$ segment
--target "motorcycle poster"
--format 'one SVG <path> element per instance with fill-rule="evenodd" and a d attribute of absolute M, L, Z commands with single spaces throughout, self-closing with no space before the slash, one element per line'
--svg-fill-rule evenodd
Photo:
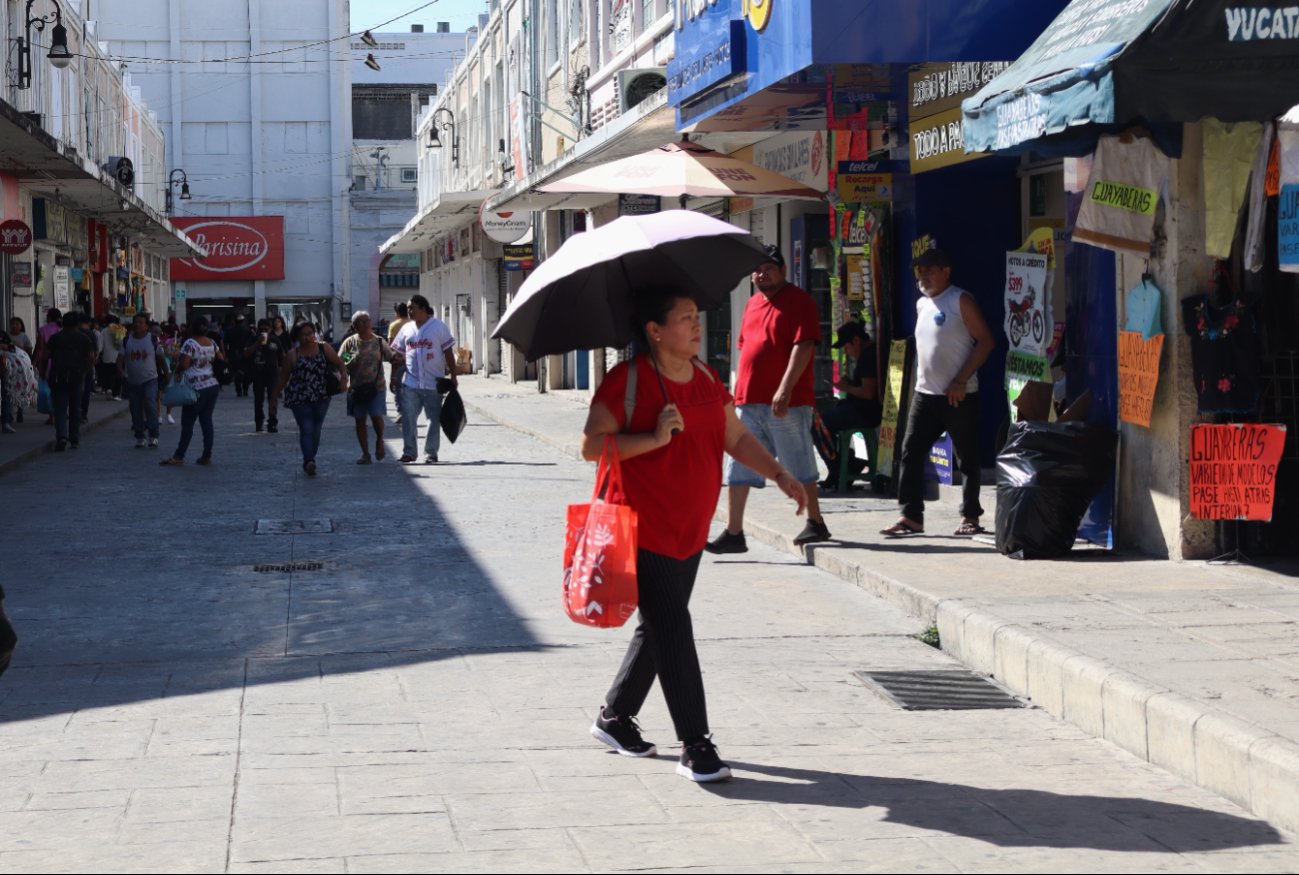
<path fill-rule="evenodd" d="M 1034 356 L 1044 356 L 1051 341 L 1047 320 L 1048 254 L 1029 251 L 1012 251 L 1007 253 L 1006 265 L 1005 314 L 1004 329 L 1012 351 Z"/>

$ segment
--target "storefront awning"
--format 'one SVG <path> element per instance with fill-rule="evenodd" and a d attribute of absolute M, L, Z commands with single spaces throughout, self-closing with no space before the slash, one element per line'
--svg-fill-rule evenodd
<path fill-rule="evenodd" d="M 493 193 L 492 189 L 442 192 L 438 200 L 409 221 L 402 231 L 385 241 L 379 248 L 380 254 L 419 252 L 432 246 L 438 237 L 472 224 L 484 199 Z"/>
<path fill-rule="evenodd" d="M 1069 151 L 1067 140 L 1094 139 L 1098 132 L 1142 123 L 1155 126 L 1214 117 L 1226 122 L 1267 120 L 1299 102 L 1299 6 L 1231 0 L 1073 0 L 1015 63 L 963 104 L 963 133 L 966 152 L 1041 150 Z"/>
<path fill-rule="evenodd" d="M 495 195 L 485 205 L 484 210 L 490 212 L 509 212 L 557 209 L 588 209 L 608 202 L 617 195 L 582 193 L 545 193 L 536 190 L 539 186 L 555 182 L 589 167 L 634 155 L 663 145 L 677 139 L 674 111 L 667 105 L 666 90 L 662 90 L 633 107 L 618 118 L 575 144 L 572 150 Z"/>
<path fill-rule="evenodd" d="M 203 256 L 206 252 L 170 223 L 166 217 L 81 155 L 69 145 L 53 137 L 37 123 L 6 102 L 0 100 L 0 170 L 15 177 L 30 191 L 113 227 L 123 229 L 148 250 L 165 257 Z"/>

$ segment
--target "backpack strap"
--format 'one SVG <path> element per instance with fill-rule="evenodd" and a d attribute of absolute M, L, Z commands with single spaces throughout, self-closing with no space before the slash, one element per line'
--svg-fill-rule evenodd
<path fill-rule="evenodd" d="M 635 404 L 638 380 L 637 361 L 633 358 L 627 362 L 627 377 L 624 402 L 624 421 L 623 430 L 627 431 L 630 427 Z"/>

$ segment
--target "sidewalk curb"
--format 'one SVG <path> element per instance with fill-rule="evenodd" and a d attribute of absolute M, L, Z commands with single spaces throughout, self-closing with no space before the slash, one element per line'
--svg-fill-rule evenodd
<path fill-rule="evenodd" d="M 50 440 L 39 444 L 21 452 L 13 457 L 0 462 L 0 477 L 8 474 L 35 459 L 48 453 L 52 453 L 54 441 Z M 96 430 L 106 423 L 113 421 L 129 413 L 129 407 L 123 404 L 121 409 L 83 425 L 81 431 L 85 434 Z"/>
<path fill-rule="evenodd" d="M 1279 827 L 1299 831 L 1299 744 L 1057 642 L 1036 630 L 1010 622 L 984 609 L 956 599 L 942 599 L 876 571 L 832 549 L 813 544 L 804 550 L 794 545 L 791 536 L 746 519 L 746 535 L 763 543 L 806 560 L 810 564 L 857 586 L 939 629 L 942 649 L 974 671 L 994 676 L 1001 684 L 1056 717 L 1071 722 L 1084 731 L 1227 798 Z M 715 519 L 725 521 L 725 508 L 719 508 Z"/>
<path fill-rule="evenodd" d="M 484 419 L 519 432 L 559 450 L 567 456 L 582 462 L 580 443 L 576 441 L 565 441 L 557 440 L 540 430 L 530 428 L 515 421 L 494 414 L 485 408 L 465 398 L 461 398 L 467 410 Z"/>
<path fill-rule="evenodd" d="M 1229 799 L 1281 828 L 1299 832 L 1299 744 L 1058 642 L 1037 630 L 1011 622 L 981 607 L 956 599 L 939 597 L 870 568 L 829 545 L 795 546 L 791 535 L 747 519 L 746 535 L 863 589 L 939 630 L 942 649 L 974 671 L 985 673 L 1055 717 L 1069 721 L 1092 736 L 1105 739 L 1136 756 Z M 553 437 L 466 401 L 466 406 L 482 418 L 534 438 L 580 461 L 580 444 Z M 714 519 L 725 522 L 726 508 L 719 505 Z"/>

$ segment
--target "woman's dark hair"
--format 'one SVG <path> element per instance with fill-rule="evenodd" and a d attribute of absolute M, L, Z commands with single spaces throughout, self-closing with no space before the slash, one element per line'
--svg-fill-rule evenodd
<path fill-rule="evenodd" d="M 277 327 L 285 328 L 286 324 L 285 320 L 282 315 L 276 315 L 272 321 L 272 328 Z"/>
<path fill-rule="evenodd" d="M 20 317 L 16 316 L 12 316 L 10 321 L 19 323 L 19 333 L 26 333 L 26 328 L 24 320 Z"/>
<path fill-rule="evenodd" d="M 304 329 L 309 329 L 314 333 L 318 333 L 315 326 L 311 322 L 304 321 L 295 325 L 290 334 L 290 339 L 292 343 L 296 344 L 300 342 L 300 335 Z"/>
<path fill-rule="evenodd" d="M 632 296 L 631 307 L 631 315 L 634 337 L 644 344 L 648 343 L 645 327 L 649 321 L 659 325 L 666 324 L 668 314 L 680 299 L 694 300 L 690 295 L 673 286 L 647 286 L 636 289 Z"/>
<path fill-rule="evenodd" d="M 406 302 L 399 302 L 395 305 L 394 309 L 397 315 L 401 318 L 408 318 L 408 308 Z"/>
<path fill-rule="evenodd" d="M 47 311 L 46 320 L 47 323 L 62 323 L 62 313 L 57 307 L 52 307 Z"/>
<path fill-rule="evenodd" d="M 190 330 L 192 335 L 202 334 L 209 328 L 210 324 L 208 317 L 203 315 L 196 315 L 191 320 L 189 324 Z"/>

